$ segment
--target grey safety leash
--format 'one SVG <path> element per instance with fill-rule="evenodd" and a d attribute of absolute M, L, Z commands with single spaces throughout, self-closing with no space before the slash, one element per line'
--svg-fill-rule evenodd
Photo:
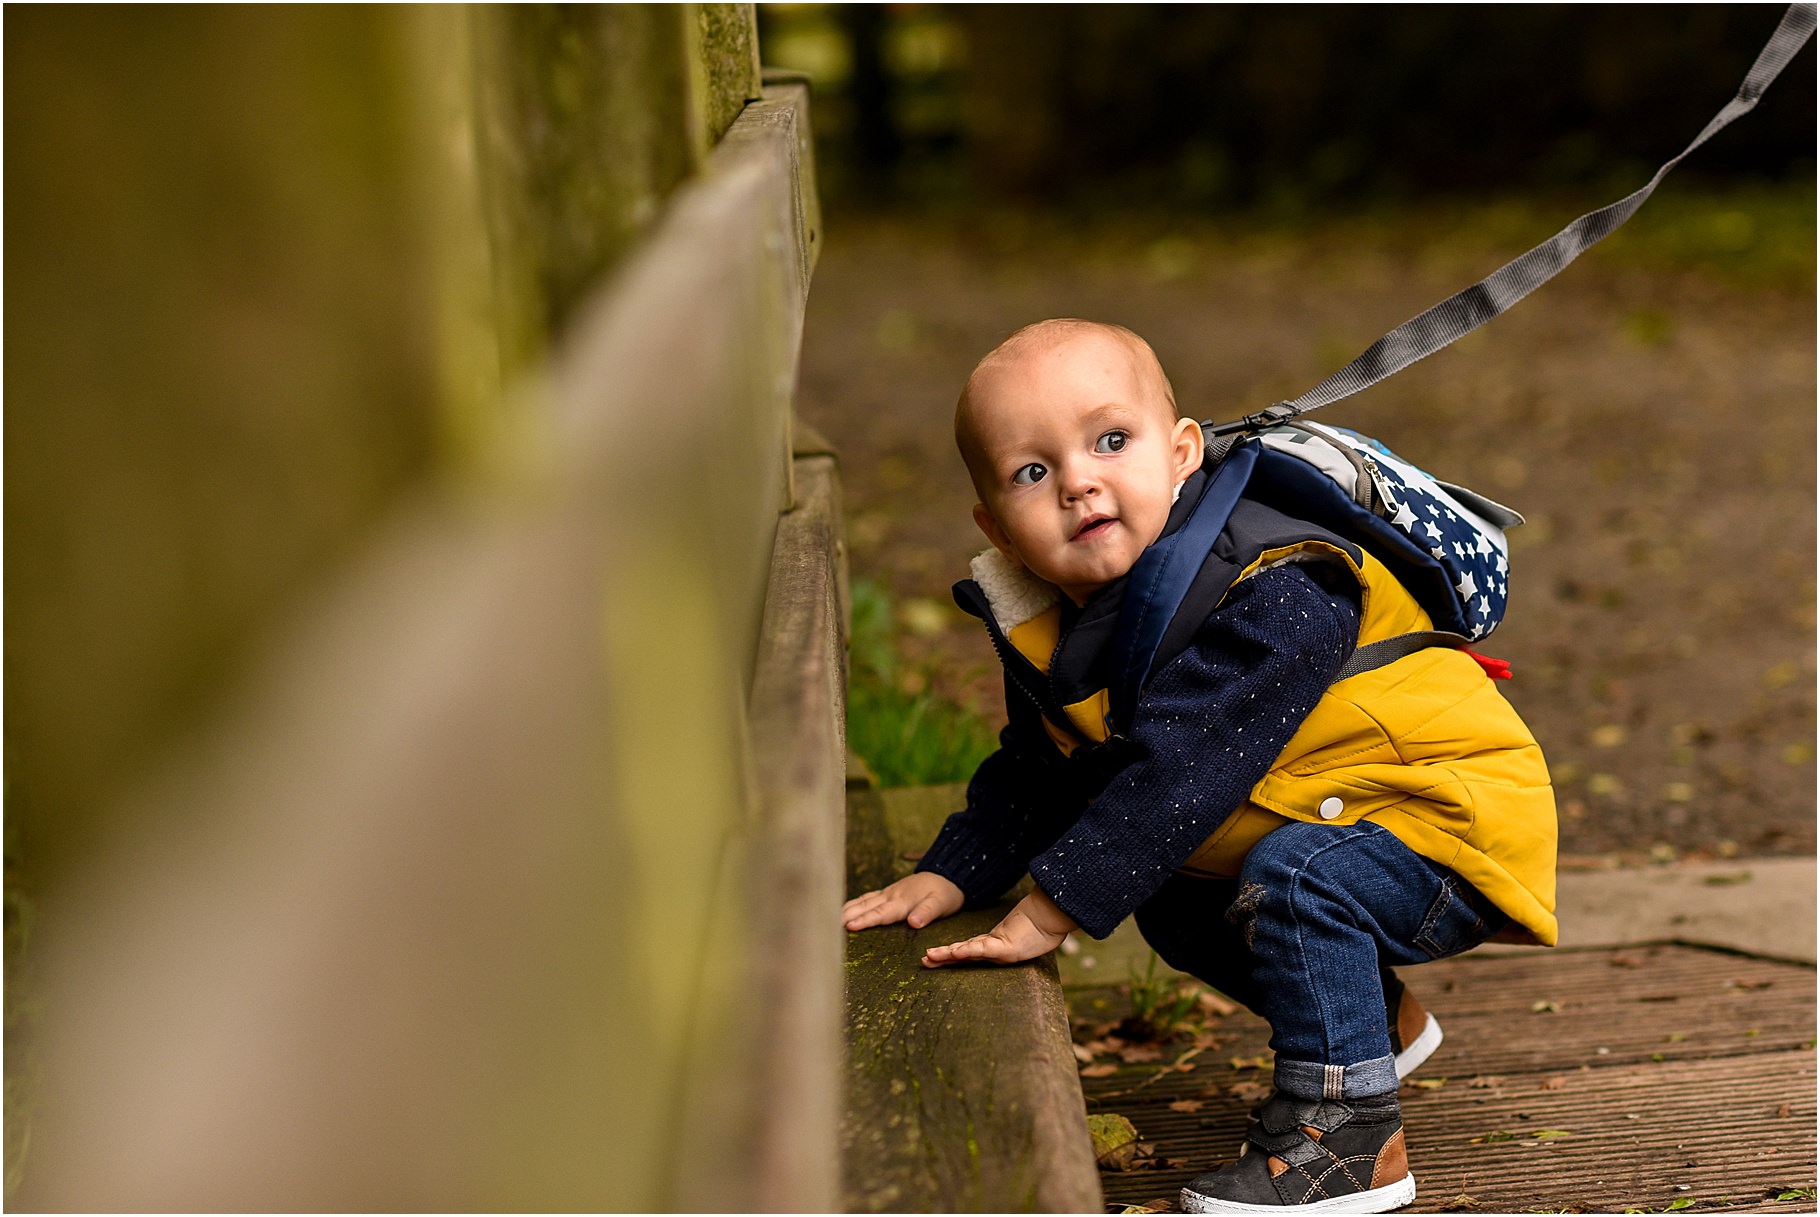
<path fill-rule="evenodd" d="M 1813 34 L 1816 22 L 1815 3 L 1792 3 L 1736 94 L 1683 151 L 1661 167 L 1643 187 L 1615 203 L 1581 216 L 1553 237 L 1501 267 L 1479 283 L 1460 292 L 1390 331 L 1345 367 L 1292 401 L 1280 402 L 1244 419 L 1207 428 L 1210 437 L 1271 427 L 1363 390 L 1438 351 L 1505 311 L 1561 271 L 1582 252 L 1618 228 L 1638 210 L 1669 171 L 1721 129 L 1754 108 L 1763 92 Z"/>

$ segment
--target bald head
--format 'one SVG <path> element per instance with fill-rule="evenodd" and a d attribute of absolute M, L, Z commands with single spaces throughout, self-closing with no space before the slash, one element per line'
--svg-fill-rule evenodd
<path fill-rule="evenodd" d="M 1035 322 L 1016 331 L 986 355 L 971 373 L 957 403 L 954 426 L 957 445 L 977 489 L 985 483 L 993 413 L 1022 386 L 1062 365 L 1085 366 L 1116 383 L 1124 382 L 1135 399 L 1155 409 L 1170 424 L 1179 416 L 1171 385 L 1152 349 L 1141 337 L 1123 326 L 1074 318 L 1059 318 Z"/>

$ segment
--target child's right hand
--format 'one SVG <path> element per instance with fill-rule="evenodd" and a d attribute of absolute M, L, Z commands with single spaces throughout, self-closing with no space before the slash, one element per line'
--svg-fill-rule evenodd
<path fill-rule="evenodd" d="M 916 872 L 882 889 L 866 893 L 847 902 L 843 908 L 843 923 L 848 932 L 905 921 L 913 928 L 921 928 L 938 919 L 959 911 L 965 902 L 964 893 L 950 880 L 930 872 Z"/>

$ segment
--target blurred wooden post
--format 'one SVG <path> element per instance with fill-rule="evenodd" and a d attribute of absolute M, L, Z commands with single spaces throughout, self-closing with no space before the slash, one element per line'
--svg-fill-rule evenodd
<path fill-rule="evenodd" d="M 837 1202 L 844 602 L 837 474 L 826 453 L 793 454 L 789 413 L 804 298 L 819 239 L 805 87 L 759 87 L 749 5 L 566 10 L 232 10 L 8 14 L 9 312 L 45 345 L 8 363 L 7 555 L 9 811 L 26 810 L 43 862 L 31 988 L 43 1013 L 29 1099 L 32 1141 L 15 1207 L 99 1210 L 831 1209 Z M 82 669 L 97 687 L 69 690 L 55 667 L 83 622 L 118 641 Z M 200 604 L 223 623 L 202 648 L 178 628 Z M 372 460 L 374 419 L 409 441 Z M 154 393 L 117 361 L 129 351 L 150 361 Z M 222 262 L 185 272 L 184 254 L 220 246 Z M 63 257 L 90 239 L 108 246 L 86 262 Z M 305 540 L 264 553 L 288 525 Z M 161 720 L 177 689 L 193 708 Z M 55 206 L 80 185 L 86 209 Z"/>

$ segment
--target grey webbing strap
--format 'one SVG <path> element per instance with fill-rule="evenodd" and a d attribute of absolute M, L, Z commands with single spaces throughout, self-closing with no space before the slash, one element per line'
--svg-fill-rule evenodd
<path fill-rule="evenodd" d="M 1390 331 L 1342 369 L 1293 401 L 1278 403 L 1237 423 L 1209 429 L 1212 434 L 1270 426 L 1359 392 L 1447 346 L 1504 311 L 1554 276 L 1586 249 L 1611 233 L 1640 208 L 1666 174 L 1710 137 L 1753 108 L 1764 91 L 1812 35 L 1816 24 L 1814 3 L 1790 4 L 1778 27 L 1748 73 L 1736 95 L 1681 153 L 1663 165 L 1644 186 L 1617 202 L 1579 217 L 1555 236 L 1503 266 L 1477 284 L 1462 291 Z"/>
<path fill-rule="evenodd" d="M 1428 647 L 1437 646 L 1454 648 L 1468 645 L 1472 640 L 1460 634 L 1440 631 L 1419 631 L 1394 636 L 1356 648 L 1336 676 L 1335 682 L 1387 665 Z"/>

